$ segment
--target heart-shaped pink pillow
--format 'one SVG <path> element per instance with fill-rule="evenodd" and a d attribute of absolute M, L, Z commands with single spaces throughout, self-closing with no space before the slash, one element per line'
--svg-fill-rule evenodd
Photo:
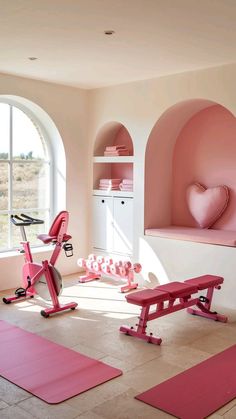
<path fill-rule="evenodd" d="M 209 188 L 208 189 L 198 183 L 194 183 L 187 188 L 187 192 L 186 196 L 189 209 L 192 215 L 198 224 L 202 228 L 210 228 L 220 217 L 223 213 L 227 207 L 229 199 L 229 190 L 227 186 L 220 186 Z"/>

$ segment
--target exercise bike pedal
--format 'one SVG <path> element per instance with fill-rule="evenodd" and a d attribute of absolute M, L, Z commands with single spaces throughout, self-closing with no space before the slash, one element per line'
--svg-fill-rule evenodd
<path fill-rule="evenodd" d="M 26 296 L 26 289 L 22 288 L 18 288 L 17 290 L 16 288 L 15 294 L 17 298 L 24 297 Z"/>

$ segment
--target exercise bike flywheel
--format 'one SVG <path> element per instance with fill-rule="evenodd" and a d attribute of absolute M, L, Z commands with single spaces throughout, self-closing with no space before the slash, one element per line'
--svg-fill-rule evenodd
<path fill-rule="evenodd" d="M 42 275 L 39 279 L 34 285 L 35 292 L 43 299 L 51 302 L 51 298 L 46 279 L 45 275 Z M 54 266 L 50 266 L 49 268 L 52 274 L 55 287 L 57 295 L 58 297 L 61 293 L 63 288 L 63 283 L 62 278 L 60 273 Z"/>

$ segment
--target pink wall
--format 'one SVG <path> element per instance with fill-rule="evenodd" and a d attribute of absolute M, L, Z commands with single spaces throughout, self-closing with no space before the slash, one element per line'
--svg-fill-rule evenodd
<path fill-rule="evenodd" d="M 144 229 L 151 228 L 165 227 L 171 224 L 172 181 L 172 172 L 173 152 L 177 138 L 185 125 L 192 117 L 200 111 L 214 104 L 215 103 L 208 100 L 197 98 L 177 103 L 165 111 L 156 123 L 151 132 L 147 144 L 145 158 L 145 202 Z"/>
<path fill-rule="evenodd" d="M 113 163 L 111 169 L 111 178 L 118 179 L 133 179 L 133 164 L 131 163 Z"/>
<path fill-rule="evenodd" d="M 172 196 L 172 224 L 192 227 L 197 226 L 189 211 L 186 202 L 186 189 L 188 185 L 194 182 L 198 182 L 207 187 L 212 187 L 224 184 L 230 188 L 230 200 L 228 208 L 219 221 L 215 223 L 213 228 L 228 230 L 236 230 L 236 121 L 234 116 L 230 112 L 220 105 L 216 105 L 207 108 L 199 112 L 189 120 L 180 133 L 176 142 L 173 155 L 173 173 Z"/>
<path fill-rule="evenodd" d="M 123 178 L 129 179 L 133 179 L 133 164 L 131 163 L 117 163 L 119 164 L 114 164 L 113 163 L 111 172 L 112 178 L 118 178 L 125 179 Z M 129 151 L 129 155 L 133 155 L 133 143 L 131 137 L 126 129 L 123 125 L 119 130 L 116 136 L 114 141 L 114 145 L 125 145 Z"/>
<path fill-rule="evenodd" d="M 129 151 L 129 155 L 133 155 L 133 143 L 131 137 L 128 132 L 126 128 L 123 126 L 121 126 L 114 140 L 114 145 L 125 145 Z"/>

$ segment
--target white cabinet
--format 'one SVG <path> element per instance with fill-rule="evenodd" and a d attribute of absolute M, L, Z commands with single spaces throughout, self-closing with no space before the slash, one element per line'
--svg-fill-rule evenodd
<path fill-rule="evenodd" d="M 93 195 L 93 235 L 92 233 L 93 240 L 92 244 L 95 249 L 99 249 L 108 252 L 126 254 L 132 254 L 133 234 L 133 198 L 131 197 L 97 195 Z"/>
<path fill-rule="evenodd" d="M 113 246 L 113 198 L 105 196 L 93 196 L 93 219 L 92 244 L 94 248 L 112 250 Z"/>
<path fill-rule="evenodd" d="M 113 202 L 113 247 L 114 251 L 121 253 L 125 253 L 129 254 L 132 253 L 133 233 L 133 199 L 131 198 L 118 197 L 114 197 Z"/>

